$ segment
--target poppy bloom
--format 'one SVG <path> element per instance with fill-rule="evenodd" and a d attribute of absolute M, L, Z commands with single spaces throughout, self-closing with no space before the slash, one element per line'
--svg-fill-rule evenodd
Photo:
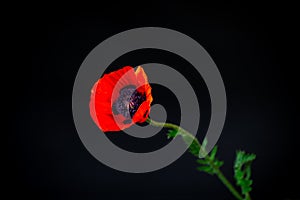
<path fill-rule="evenodd" d="M 137 67 L 136 72 L 130 65 L 116 71 L 106 74 L 95 83 L 91 91 L 90 105 L 90 113 L 93 120 L 100 129 L 105 132 L 108 131 L 119 131 L 129 127 L 138 122 L 140 123 L 145 122 L 148 117 L 150 110 L 150 105 L 153 99 L 151 93 L 151 89 L 146 75 L 142 67 Z"/>

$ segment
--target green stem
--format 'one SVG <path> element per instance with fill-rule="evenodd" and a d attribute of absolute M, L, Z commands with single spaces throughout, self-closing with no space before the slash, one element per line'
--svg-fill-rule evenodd
<path fill-rule="evenodd" d="M 243 200 L 243 198 L 240 194 L 233 186 L 221 171 L 220 169 L 216 167 L 211 163 L 213 163 L 210 159 L 210 164 L 214 169 L 217 176 L 220 180 L 229 190 L 237 199 L 242 200 Z"/>
<path fill-rule="evenodd" d="M 179 126 L 175 125 L 176 124 L 166 123 L 158 122 L 153 120 L 149 118 L 147 118 L 146 122 L 151 125 L 157 127 L 161 127 L 174 129 L 189 137 L 193 140 L 195 140 L 198 145 L 201 146 L 201 145 L 198 140 L 197 138 L 196 138 L 190 133 L 184 129 Z"/>
<path fill-rule="evenodd" d="M 242 195 L 238 192 L 224 175 L 216 165 L 215 167 L 213 160 L 211 160 L 209 156 L 207 156 L 203 159 L 206 159 L 210 165 L 214 170 L 217 176 L 220 180 L 229 190 L 238 200 L 243 200 L 243 199 Z M 168 123 L 163 123 L 155 121 L 149 118 L 145 121 L 148 123 L 153 126 L 157 127 L 161 127 L 174 129 L 181 133 L 182 134 L 191 138 L 191 140 L 197 141 L 196 142 L 198 146 L 199 144 L 200 149 L 202 149 L 200 144 L 197 138 L 196 138 L 190 133 L 181 127 L 174 124 Z M 251 199 L 249 195 L 248 197 L 249 198 L 245 197 L 250 200 Z M 207 153 L 206 153 L 203 155 L 207 155 Z"/>
<path fill-rule="evenodd" d="M 245 196 L 245 199 L 247 200 L 251 200 L 251 197 L 248 191 Z"/>

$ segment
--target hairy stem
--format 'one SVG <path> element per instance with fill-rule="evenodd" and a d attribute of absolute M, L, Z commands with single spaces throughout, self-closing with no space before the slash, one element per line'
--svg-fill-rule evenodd
<path fill-rule="evenodd" d="M 245 199 L 247 200 L 251 200 L 251 197 L 248 191 L 245 196 L 247 197 Z"/>
<path fill-rule="evenodd" d="M 229 190 L 237 199 L 242 200 L 243 200 L 243 198 L 240 194 L 229 181 L 221 171 L 218 167 L 214 166 L 213 162 L 212 161 L 211 159 L 209 162 L 210 164 L 214 169 L 217 176 L 220 180 Z M 207 155 L 207 157 L 205 159 L 209 157 Z"/>
<path fill-rule="evenodd" d="M 220 180 L 238 200 L 242 200 L 244 199 L 241 194 L 237 191 L 216 165 L 215 167 L 213 160 L 211 160 L 209 156 L 207 156 L 203 159 L 206 159 L 212 168 L 214 169 L 215 173 Z M 147 118 L 146 122 L 153 126 L 157 127 L 161 127 L 168 128 L 176 130 L 181 134 L 191 138 L 191 140 L 194 140 L 202 151 L 205 151 L 201 148 L 201 144 L 199 142 L 197 138 L 196 138 L 190 133 L 184 129 L 179 126 L 175 125 L 176 124 L 158 122 L 153 120 L 149 118 Z M 248 196 L 245 198 L 250 200 L 251 199 L 249 193 Z M 207 155 L 206 151 L 205 154 L 203 155 Z"/>

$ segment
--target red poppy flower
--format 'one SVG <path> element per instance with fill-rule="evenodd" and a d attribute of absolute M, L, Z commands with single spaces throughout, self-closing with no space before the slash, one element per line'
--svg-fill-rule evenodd
<path fill-rule="evenodd" d="M 130 65 L 118 70 L 105 75 L 96 82 L 91 90 L 90 109 L 90 113 L 93 120 L 102 131 L 119 131 L 129 127 L 135 123 L 140 122 L 144 122 L 148 117 L 150 110 L 150 105 L 153 99 L 151 93 L 151 89 L 146 75 L 142 67 L 139 66 L 136 71 Z"/>

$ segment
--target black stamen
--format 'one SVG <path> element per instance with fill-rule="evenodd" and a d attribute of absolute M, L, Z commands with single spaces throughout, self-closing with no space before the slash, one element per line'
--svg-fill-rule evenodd
<path fill-rule="evenodd" d="M 130 104 L 129 108 L 130 116 L 133 117 L 133 116 L 137 111 L 139 107 L 146 99 L 146 98 L 145 94 L 142 94 L 140 93 L 136 90 L 135 90 L 130 99 Z"/>
<path fill-rule="evenodd" d="M 118 113 L 122 114 L 125 118 L 129 119 L 132 118 L 137 111 L 139 107 L 146 99 L 146 98 L 145 94 L 141 93 L 136 90 L 134 86 L 127 86 L 121 90 L 119 94 L 119 98 L 114 102 L 113 107 L 112 109 L 114 114 Z M 124 123 L 130 123 L 129 121 L 125 120 Z"/>
<path fill-rule="evenodd" d="M 122 122 L 125 124 L 129 124 L 133 121 L 131 119 L 127 119 Z"/>

